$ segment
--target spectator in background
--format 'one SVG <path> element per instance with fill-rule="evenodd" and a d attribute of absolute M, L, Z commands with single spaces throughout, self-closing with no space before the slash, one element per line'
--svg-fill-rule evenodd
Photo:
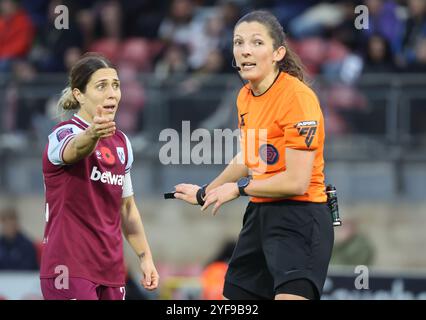
<path fill-rule="evenodd" d="M 223 0 L 219 8 L 220 14 L 223 18 L 224 28 L 220 42 L 219 47 L 222 52 L 225 61 L 224 68 L 224 72 L 230 73 L 234 73 L 235 69 L 231 67 L 231 63 L 225 63 L 232 61 L 233 57 L 232 39 L 233 37 L 233 29 L 240 16 L 242 11 L 241 8 L 235 0 Z"/>
<path fill-rule="evenodd" d="M 225 28 L 224 21 L 218 10 L 211 10 L 211 12 L 204 17 L 200 23 L 195 24 L 191 31 L 191 35 L 188 40 L 189 52 L 188 62 L 192 70 L 197 70 L 203 67 L 207 60 L 209 53 L 215 50 L 219 50 L 220 46 L 221 40 L 224 35 Z"/>
<path fill-rule="evenodd" d="M 420 39 L 419 39 L 415 47 L 414 58 L 413 62 L 408 65 L 404 70 L 404 71 L 408 72 L 417 73 L 426 72 L 426 36 Z"/>
<path fill-rule="evenodd" d="M 374 261 L 375 251 L 374 253 L 374 248 L 369 239 L 359 231 L 356 222 L 352 219 L 346 219 L 342 226 L 336 232 L 335 244 L 334 246 L 331 260 L 331 264 L 338 265 L 371 265 Z"/>
<path fill-rule="evenodd" d="M 101 4 L 96 15 L 98 20 L 97 27 L 97 38 L 89 47 L 89 51 L 98 52 L 104 55 L 121 69 L 123 65 L 129 66 L 130 65 L 138 72 L 149 72 L 153 69 L 152 61 L 152 57 L 156 56 L 163 46 L 157 41 L 145 39 L 141 37 L 125 37 L 124 30 L 124 13 L 122 5 L 117 1 L 111 0 Z"/>
<path fill-rule="evenodd" d="M 195 8 L 192 0 L 174 0 L 171 5 L 169 14 L 163 19 L 161 23 L 159 28 L 158 33 L 159 38 L 167 42 L 173 42 L 185 44 L 187 43 L 193 26 L 194 20 L 193 20 Z"/>
<path fill-rule="evenodd" d="M 75 11 L 75 20 L 77 28 L 80 29 L 82 37 L 82 45 L 83 51 L 87 50 L 92 43 L 95 39 L 95 13 L 93 8 L 93 4 L 87 4 L 90 3 L 89 0 L 85 7 L 82 3 Z M 57 1 L 53 0 L 51 1 Z"/>
<path fill-rule="evenodd" d="M 95 9 L 94 18 L 96 19 L 95 30 L 95 41 L 89 45 L 88 51 L 99 52 L 106 56 L 112 63 L 117 64 L 118 56 L 120 52 L 120 46 L 123 39 L 123 14 L 121 4 L 117 1 L 111 0 L 101 3 L 100 4 L 96 11 Z"/>
<path fill-rule="evenodd" d="M 26 11 L 22 8 L 17 0 L 0 0 L 0 72 L 5 72 L 10 71 L 11 63 L 16 59 L 25 57 L 31 48 L 34 35 L 34 29 L 31 20 Z"/>
<path fill-rule="evenodd" d="M 308 8 L 301 14 L 293 19 L 289 25 L 289 32 L 294 38 L 301 39 L 314 36 L 324 36 L 326 29 L 336 26 L 342 22 L 345 16 L 345 11 L 343 5 L 324 2 L 321 2 Z"/>
<path fill-rule="evenodd" d="M 366 54 L 364 61 L 363 73 L 373 73 L 396 72 L 396 67 L 391 48 L 389 42 L 385 38 L 380 35 L 376 34 L 371 36 L 368 40 Z"/>
<path fill-rule="evenodd" d="M 409 16 L 405 23 L 404 28 L 404 34 L 402 40 L 402 51 L 403 59 L 402 63 L 405 65 L 411 63 L 415 60 L 415 52 L 417 43 L 422 39 L 426 37 L 426 0 L 407 0 Z"/>
<path fill-rule="evenodd" d="M 58 0 L 51 0 L 48 9 L 47 22 L 40 32 L 37 38 L 37 42 L 32 52 L 32 58 L 40 71 L 45 72 L 65 72 L 67 69 L 67 63 L 66 59 L 69 57 L 70 51 L 81 51 L 84 41 L 83 35 L 79 26 L 74 19 L 75 16 L 73 7 L 70 7 L 69 17 L 70 17 L 69 25 L 72 26 L 67 30 L 57 29 L 55 26 L 55 20 L 57 16 L 54 10 L 59 5 L 63 3 Z"/>
<path fill-rule="evenodd" d="M 213 50 L 207 54 L 207 55 L 205 64 L 198 71 L 191 74 L 189 79 L 181 83 L 179 89 L 184 95 L 193 93 L 202 90 L 201 88 L 204 84 L 211 88 L 212 83 L 209 83 L 210 80 L 213 80 L 214 76 L 220 74 L 223 68 L 224 63 L 223 58 L 219 50 Z"/>
<path fill-rule="evenodd" d="M 109 0 L 104 3 L 100 9 L 98 18 L 102 29 L 101 28 L 102 35 L 110 38 L 117 39 L 123 39 L 123 11 L 120 2 L 115 0 Z"/>
<path fill-rule="evenodd" d="M 65 70 L 68 71 L 71 69 L 74 64 L 78 61 L 82 54 L 82 50 L 78 47 L 71 47 L 67 49 L 64 55 L 63 61 L 64 61 Z"/>
<path fill-rule="evenodd" d="M 227 84 L 219 81 L 217 77 L 222 72 L 224 64 L 223 57 L 219 50 L 214 50 L 207 54 L 206 61 L 202 68 L 193 73 L 189 74 L 187 78 L 173 88 L 169 97 L 169 102 L 172 107 L 169 112 L 171 123 L 173 128 L 180 128 L 183 120 L 191 119 L 191 126 L 197 127 L 201 122 L 215 112 L 221 101 L 223 95 L 218 95 L 217 92 L 223 92 Z M 182 119 L 182 113 L 186 118 Z"/>
<path fill-rule="evenodd" d="M 211 49 L 211 45 L 203 40 L 200 40 L 200 35 L 206 32 L 204 27 L 206 19 L 204 14 L 206 10 L 197 11 L 197 8 L 193 0 L 174 0 L 171 5 L 168 15 L 162 20 L 158 32 L 158 38 L 167 44 L 174 43 L 180 45 L 185 46 L 188 53 L 187 63 L 192 70 L 198 70 L 201 66 L 204 60 L 202 55 L 204 50 L 204 48 L 195 41 L 203 41 L 203 44 L 209 46 Z"/>
<path fill-rule="evenodd" d="M 396 52 L 398 48 L 399 37 L 402 31 L 402 26 L 401 22 L 397 16 L 396 11 L 396 3 L 392 0 L 365 0 L 364 3 L 368 7 L 369 11 L 369 25 L 367 29 L 363 29 L 364 36 L 366 42 L 370 36 L 374 34 L 380 34 L 390 42 L 391 46 L 393 52 Z"/>
<path fill-rule="evenodd" d="M 161 81 L 167 81 L 171 77 L 181 77 L 185 75 L 188 71 L 189 67 L 186 59 L 187 53 L 186 48 L 187 47 L 173 43 L 166 47 L 162 56 L 155 65 L 154 72 L 157 79 Z"/>
<path fill-rule="evenodd" d="M 38 30 L 43 27 L 46 24 L 47 20 L 47 16 L 49 0 L 21 0 L 20 2 L 22 7 L 27 11 L 35 28 Z"/>
<path fill-rule="evenodd" d="M 273 11 L 276 13 L 277 17 L 285 30 L 289 28 L 289 23 L 296 17 L 303 13 L 307 8 L 311 7 L 320 2 L 320 0 L 288 0 L 284 1 L 278 0 L 270 0 Z M 254 2 L 264 2 L 259 0 Z"/>
<path fill-rule="evenodd" d="M 410 107 L 411 111 L 409 114 L 410 120 L 410 133 L 414 136 L 421 137 L 422 135 L 425 136 L 426 130 L 425 122 L 426 116 L 426 99 L 421 96 L 417 96 L 417 98 L 412 99 Z M 402 70 L 408 73 L 418 74 L 419 73 L 426 73 L 426 36 L 418 41 L 415 50 L 415 60 L 404 69 Z M 414 75 L 414 77 L 418 77 L 420 79 L 424 78 L 424 74 L 422 75 Z M 422 141 L 420 139 L 416 141 Z M 413 138 L 413 143 L 415 140 Z"/>
<path fill-rule="evenodd" d="M 163 1 L 141 0 L 136 1 L 132 0 L 121 0 L 120 2 L 123 8 L 123 14 L 126 18 L 126 22 L 123 27 L 125 28 L 124 32 L 128 38 L 129 37 L 138 36 L 153 40 L 157 38 L 159 26 L 163 18 L 169 7 L 169 1 Z"/>
<path fill-rule="evenodd" d="M 40 129 L 43 133 L 45 123 L 39 122 L 45 117 L 45 110 L 46 98 L 32 94 L 25 89 L 36 86 L 37 76 L 37 72 L 34 66 L 27 60 L 22 59 L 20 60 L 15 60 L 11 66 L 11 73 L 12 77 L 6 88 L 6 98 L 3 104 L 2 112 L 3 112 L 2 126 L 5 131 L 11 133 L 15 133 L 37 135 Z"/>
<path fill-rule="evenodd" d="M 117 115 L 115 120 L 118 126 L 129 135 L 133 136 L 139 132 L 137 131 L 143 130 L 143 110 L 146 98 L 145 90 L 137 79 L 137 72 L 130 63 L 129 65 L 121 65 L 119 70 L 120 74 L 120 81 L 121 88 L 126 94 L 122 96 L 120 103 L 121 107 L 120 111 Z"/>
<path fill-rule="evenodd" d="M 15 133 L 21 133 L 26 134 L 30 141 L 34 143 L 43 141 L 50 131 L 54 124 L 46 114 L 48 97 L 45 95 L 37 95 L 37 86 L 40 76 L 35 67 L 31 62 L 24 60 L 20 60 L 13 64 L 13 71 L 14 81 L 11 81 L 10 86 L 7 90 L 12 90 L 12 98 L 5 107 L 9 116 L 9 130 Z"/>
<path fill-rule="evenodd" d="M 340 42 L 352 51 L 357 51 L 360 47 L 362 40 L 362 35 L 361 31 L 354 28 L 354 22 L 357 16 L 355 12 L 356 4 L 360 1 L 356 0 L 342 0 L 339 4 L 343 14 L 343 18 L 341 22 L 334 27 L 329 30 L 329 33 L 332 38 Z"/>
<path fill-rule="evenodd" d="M 15 208 L 8 208 L 1 210 L 0 215 L 1 228 L 0 241 L 0 270 L 37 270 L 39 269 L 35 244 L 24 234 L 19 225 L 18 214 Z"/>

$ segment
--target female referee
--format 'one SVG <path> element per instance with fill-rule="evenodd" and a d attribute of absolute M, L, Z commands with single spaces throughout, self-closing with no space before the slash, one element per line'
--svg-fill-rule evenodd
<path fill-rule="evenodd" d="M 201 187 L 189 184 L 180 184 L 175 187 L 175 197 L 193 204 L 202 204 L 202 211 L 213 204 L 213 215 L 225 203 L 241 196 L 251 196 L 250 201 L 246 210 L 241 231 L 226 274 L 223 294 L 226 299 L 319 299 L 325 282 L 334 239 L 332 221 L 325 192 L 323 151 L 324 145 L 324 120 L 316 94 L 304 82 L 303 70 L 298 58 L 288 48 L 282 26 L 273 15 L 265 11 L 254 11 L 242 17 L 235 26 L 233 37 L 233 52 L 237 69 L 242 78 L 249 81 L 240 91 L 237 100 L 240 128 L 242 137 L 241 152 L 236 156 L 219 176 L 207 186 Z M 248 146 L 252 142 L 247 134 L 249 130 L 267 130 L 266 140 L 260 139 L 257 132 L 254 141 L 258 147 L 258 163 L 247 158 Z"/>
<path fill-rule="evenodd" d="M 63 92 L 58 104 L 63 110 L 77 110 L 70 120 L 58 124 L 48 138 L 48 142 L 43 154 L 43 171 L 45 186 L 46 210 L 46 224 L 43 241 L 40 276 L 42 293 L 45 299 L 117 300 L 125 298 L 125 270 L 123 254 L 123 243 L 121 231 L 139 258 L 143 277 L 141 282 L 146 289 L 153 290 L 158 286 L 159 276 L 156 270 L 139 212 L 134 199 L 130 171 L 133 160 L 132 148 L 129 140 L 124 133 L 117 129 L 114 120 L 121 99 L 120 82 L 116 70 L 106 58 L 98 54 L 87 53 L 72 67 L 69 78 L 69 86 Z"/>

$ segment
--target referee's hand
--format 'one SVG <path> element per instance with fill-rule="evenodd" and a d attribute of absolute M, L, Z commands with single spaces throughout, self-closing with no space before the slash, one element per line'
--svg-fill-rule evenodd
<path fill-rule="evenodd" d="M 175 193 L 174 195 L 176 199 L 184 200 L 185 201 L 189 203 L 194 205 L 198 205 L 198 202 L 196 198 L 197 191 L 200 189 L 200 186 L 191 184 L 180 184 L 175 186 Z"/>
<path fill-rule="evenodd" d="M 220 186 L 213 189 L 206 193 L 205 201 L 204 205 L 200 210 L 205 211 L 209 206 L 213 204 L 212 213 L 214 215 L 216 215 L 219 209 L 222 205 L 239 197 L 239 190 L 237 184 L 233 182 L 234 183 L 226 183 Z"/>

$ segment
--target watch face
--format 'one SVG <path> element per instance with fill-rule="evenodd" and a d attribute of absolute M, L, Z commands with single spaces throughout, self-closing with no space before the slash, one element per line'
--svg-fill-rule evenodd
<path fill-rule="evenodd" d="M 238 186 L 243 188 L 247 186 L 248 185 L 250 181 L 249 178 L 245 177 L 243 178 L 241 178 L 238 182 Z"/>

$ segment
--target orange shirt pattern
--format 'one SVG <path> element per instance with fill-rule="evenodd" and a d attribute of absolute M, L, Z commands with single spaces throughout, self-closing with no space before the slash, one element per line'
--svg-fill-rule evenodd
<path fill-rule="evenodd" d="M 324 163 L 323 154 L 325 134 L 324 129 L 324 120 L 318 100 L 314 92 L 306 85 L 298 79 L 282 71 L 273 84 L 266 92 L 259 96 L 254 96 L 247 85 L 240 90 L 237 100 L 237 105 L 239 117 L 239 127 L 241 131 L 241 148 L 246 166 L 252 171 L 253 179 L 264 179 L 286 170 L 285 155 L 285 149 L 290 148 L 294 149 L 316 151 L 310 183 L 307 191 L 304 195 L 287 198 L 291 200 L 315 202 L 326 202 L 324 179 Z M 251 202 L 270 202 L 282 200 L 284 198 L 273 198 L 251 197 Z"/>

